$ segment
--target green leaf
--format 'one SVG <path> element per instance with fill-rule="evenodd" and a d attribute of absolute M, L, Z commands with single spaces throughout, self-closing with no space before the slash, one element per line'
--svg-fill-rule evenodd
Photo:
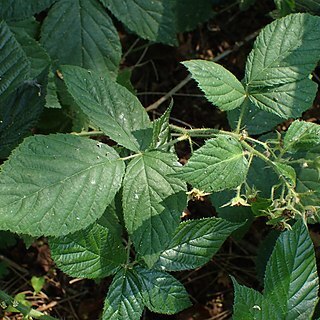
<path fill-rule="evenodd" d="M 16 39 L 19 43 L 24 51 L 31 64 L 30 68 L 31 66 L 29 78 L 33 79 L 37 77 L 45 70 L 49 68 L 51 62 L 50 58 L 44 49 L 40 45 L 37 41 L 32 38 L 26 33 L 20 33 L 14 32 Z"/>
<path fill-rule="evenodd" d="M 195 151 L 191 158 L 185 166 L 178 170 L 178 176 L 198 189 L 208 192 L 234 188 L 243 183 L 246 177 L 249 166 L 240 142 L 230 136 L 220 135 L 215 138 L 208 140 L 204 146 Z"/>
<path fill-rule="evenodd" d="M 170 0 L 156 0 L 152 1 L 138 0 L 128 0 L 124 1 L 112 0 L 101 0 L 102 3 L 128 28 L 142 38 L 157 42 L 160 42 L 171 45 L 176 45 L 177 43 L 175 27 L 174 10 L 174 2 Z"/>
<path fill-rule="evenodd" d="M 242 116 L 241 127 L 245 129 L 250 135 L 255 135 L 267 132 L 272 130 L 280 123 L 284 122 L 285 119 L 281 118 L 275 114 L 270 112 L 264 111 L 258 108 L 248 99 L 243 102 L 247 104 L 244 111 Z M 235 130 L 241 113 L 242 105 L 241 107 L 230 111 L 228 111 L 228 120 L 230 125 L 233 130 Z"/>
<path fill-rule="evenodd" d="M 29 17 L 35 14 L 39 13 L 49 7 L 58 0 L 40 0 L 42 1 L 34 0 L 27 0 L 29 1 L 21 0 L 1 0 L 0 15 L 0 19 L 11 20 L 21 20 Z"/>
<path fill-rule="evenodd" d="M 280 16 L 281 17 L 285 16 L 293 12 L 294 12 L 295 6 L 295 0 L 274 0 L 276 6 L 278 11 L 278 13 Z"/>
<path fill-rule="evenodd" d="M 234 109 L 238 107 L 242 104 L 246 97 L 245 91 L 243 86 L 237 78 L 230 72 L 222 66 L 213 62 L 201 60 L 192 60 L 183 63 L 188 69 L 192 75 L 192 76 L 197 82 L 200 89 L 204 92 L 207 99 L 222 110 L 226 111 Z"/>
<path fill-rule="evenodd" d="M 299 194 L 301 202 L 304 206 L 306 206 L 308 218 L 308 222 L 313 223 L 320 222 L 320 208 L 319 204 L 320 194 L 320 168 L 312 167 L 307 167 L 303 166 L 296 167 L 297 175 L 297 183 L 296 190 Z"/>
<path fill-rule="evenodd" d="M 314 124 L 314 123 L 296 120 L 290 126 L 285 135 L 284 140 L 284 146 L 285 150 L 291 152 L 307 150 L 320 144 L 320 125 Z"/>
<path fill-rule="evenodd" d="M 160 254 L 166 247 L 179 223 L 179 218 L 183 210 L 186 206 L 186 186 L 181 180 L 173 176 L 174 168 L 177 164 L 175 156 L 171 154 L 158 151 L 150 151 L 140 155 L 131 161 L 127 168 L 123 184 L 123 207 L 125 223 L 137 251 L 143 258 L 150 268 L 157 260 Z"/>
<path fill-rule="evenodd" d="M 313 71 L 319 61 L 320 51 L 320 34 L 314 30 L 320 30 L 320 18 L 306 14 L 293 14 L 280 19 L 278 19 L 266 26 L 261 32 L 255 41 L 253 49 L 249 55 L 246 66 L 245 83 L 248 88 L 276 86 L 293 82 L 304 79 Z"/>
<path fill-rule="evenodd" d="M 31 279 L 31 284 L 34 290 L 35 294 L 38 294 L 42 289 L 45 283 L 45 278 L 43 277 L 39 277 L 33 276 Z"/>
<path fill-rule="evenodd" d="M 273 306 L 268 303 L 261 293 L 250 288 L 245 287 L 238 284 L 235 279 L 232 278 L 235 292 L 234 294 L 233 317 L 234 320 L 256 320 L 275 319 L 279 319 L 274 311 Z"/>
<path fill-rule="evenodd" d="M 196 28 L 198 24 L 206 21 L 213 17 L 214 13 L 212 9 L 212 0 L 202 0 L 200 5 L 193 0 L 185 0 L 183 1 L 175 1 L 174 14 L 175 12 L 176 28 L 177 32 L 181 32 L 190 31 Z"/>
<path fill-rule="evenodd" d="M 139 266 L 135 268 L 143 288 L 143 299 L 144 303 L 148 309 L 154 312 L 164 314 L 172 314 L 177 313 L 191 305 L 188 294 L 182 284 L 172 276 L 168 273 L 154 270 L 146 269 Z"/>
<path fill-rule="evenodd" d="M 136 151 L 142 150 L 150 145 L 151 139 L 151 123 L 147 114 L 138 99 L 125 88 L 116 83 L 109 76 L 100 77 L 97 73 L 83 69 L 79 67 L 68 66 L 64 66 L 62 70 L 65 82 L 70 93 L 83 112 L 90 118 L 90 120 L 112 139 L 121 145 L 131 150 Z"/>
<path fill-rule="evenodd" d="M 272 87 L 268 87 L 260 88 L 254 91 L 250 92 L 249 98 L 254 105 L 263 110 L 274 114 L 283 119 L 296 118 L 300 117 L 302 113 L 311 107 L 317 92 L 317 84 L 308 78 L 299 81 Z"/>
<path fill-rule="evenodd" d="M 276 166 L 276 170 L 278 174 L 286 180 L 287 180 L 289 184 L 293 187 L 295 187 L 296 183 L 296 173 L 294 169 L 294 168 L 289 165 L 282 163 L 278 162 L 274 162 L 274 163 Z"/>
<path fill-rule="evenodd" d="M 169 106 L 169 107 L 163 115 L 159 118 L 154 121 L 153 122 L 153 131 L 152 142 L 150 148 L 158 148 L 167 143 L 170 139 L 170 128 L 169 124 L 170 114 L 172 109 L 172 105 Z"/>
<path fill-rule="evenodd" d="M 313 311 L 318 300 L 318 289 L 319 289 L 315 255 L 312 241 L 309 236 L 308 231 L 301 218 L 292 228 L 293 229 L 282 233 L 278 239 L 267 266 L 266 270 L 264 295 L 271 305 L 272 304 L 278 315 L 286 315 L 286 319 L 302 320 L 311 318 Z"/>
<path fill-rule="evenodd" d="M 120 265 L 126 262 L 126 253 L 122 243 L 121 237 L 111 232 L 105 227 L 97 223 L 96 223 L 86 229 L 64 236 L 50 239 L 50 246 L 53 259 L 61 270 L 70 276 L 77 277 L 90 278 L 92 279 L 105 277 L 116 272 Z"/>
<path fill-rule="evenodd" d="M 50 69 L 48 76 L 48 83 L 46 93 L 46 98 L 45 96 L 46 102 L 45 107 L 48 108 L 53 108 L 60 109 L 62 108 L 58 97 L 57 87 L 55 81 L 55 75 Z"/>
<path fill-rule="evenodd" d="M 243 223 L 234 223 L 218 218 L 206 218 L 208 219 L 192 220 L 180 223 L 170 243 L 167 247 L 165 251 L 162 252 L 159 259 L 154 267 L 162 270 L 175 271 L 185 270 L 198 268 L 208 262 L 211 258 L 220 248 L 228 236 L 235 230 L 240 227 Z"/>
<path fill-rule="evenodd" d="M 127 89 L 133 94 L 136 95 L 136 91 L 131 81 L 131 78 L 133 69 L 129 68 L 126 68 L 119 71 L 117 77 L 116 82 Z"/>
<path fill-rule="evenodd" d="M 31 130 L 38 120 L 43 109 L 44 103 L 44 97 L 42 94 L 40 86 L 36 81 L 34 84 L 31 82 L 22 85 L 1 102 L 0 107 L 0 158 L 7 158 L 12 150 L 22 141 L 24 137 L 31 134 Z"/>
<path fill-rule="evenodd" d="M 53 60 L 57 58 L 60 64 L 65 64 L 76 65 L 99 72 L 102 75 L 109 72 L 116 74 L 118 69 L 121 55 L 121 48 L 118 34 L 110 18 L 97 0 L 66 0 L 55 3 L 49 12 L 42 26 L 41 38 L 41 42 L 50 55 Z"/>
<path fill-rule="evenodd" d="M 218 213 L 218 217 L 228 221 L 228 222 L 235 223 L 242 225 L 232 233 L 232 237 L 237 239 L 241 239 L 248 231 L 253 221 L 254 217 L 251 210 L 251 207 L 247 206 L 223 206 L 228 203 L 234 198 L 236 194 L 235 190 L 223 190 L 225 191 L 215 192 L 209 196 L 212 204 L 214 206 L 215 210 Z"/>
<path fill-rule="evenodd" d="M 315 14 L 319 14 L 320 12 L 320 1 L 318 0 L 295 0 L 296 4 L 296 10 L 299 11 L 308 11 Z"/>
<path fill-rule="evenodd" d="M 12 33 L 7 25 L 4 21 L 0 21 L 0 41 L 1 45 L 0 58 L 0 94 L 1 98 L 3 98 L 18 87 L 22 82 L 28 78 L 30 70 L 30 63 L 27 58 L 25 53 L 19 44 L 14 37 Z"/>
<path fill-rule="evenodd" d="M 7 22 L 8 25 L 12 31 L 16 34 L 20 34 L 25 33 L 30 37 L 35 39 L 38 38 L 40 30 L 40 23 L 33 17 L 31 17 L 24 20 L 18 21 L 11 21 Z"/>
<path fill-rule="evenodd" d="M 142 286 L 138 276 L 134 269 L 129 269 L 123 268 L 116 274 L 109 288 L 107 296 L 105 300 L 103 313 L 102 320 L 122 320 L 126 319 L 135 320 L 140 320 L 144 306 L 143 304 L 141 292 L 142 290 Z"/>
<path fill-rule="evenodd" d="M 3 165 L 0 175 L 0 221 L 1 229 L 38 236 L 45 235 L 59 236 L 74 232 L 90 225 L 102 215 L 106 207 L 112 200 L 119 189 L 124 171 L 124 163 L 120 161 L 117 153 L 109 146 L 87 139 L 71 135 L 57 134 L 46 136 L 40 135 L 26 138 Z"/>

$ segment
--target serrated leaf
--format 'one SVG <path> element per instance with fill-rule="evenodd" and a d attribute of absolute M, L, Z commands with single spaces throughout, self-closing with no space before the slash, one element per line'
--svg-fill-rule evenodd
<path fill-rule="evenodd" d="M 4 21 L 0 21 L 0 77 L 0 93 L 1 99 L 8 95 L 11 91 L 15 90 L 22 82 L 28 78 L 30 70 L 30 63 L 27 58 L 25 53 L 19 44 L 14 37 L 12 33 L 7 25 Z"/>
<path fill-rule="evenodd" d="M 30 62 L 30 73 L 29 78 L 34 79 L 40 75 L 43 71 L 49 68 L 51 62 L 50 58 L 44 49 L 40 45 L 37 41 L 32 38 L 26 33 L 20 33 L 14 32 L 17 41 L 18 41 L 25 53 Z"/>
<path fill-rule="evenodd" d="M 11 21 L 7 22 L 8 25 L 12 31 L 16 34 L 20 33 L 25 33 L 30 36 L 30 37 L 35 39 L 38 38 L 40 30 L 40 23 L 33 17 L 31 17 L 24 20 L 18 21 Z"/>
<path fill-rule="evenodd" d="M 254 105 L 263 110 L 274 114 L 283 119 L 296 118 L 300 117 L 302 113 L 311 107 L 317 92 L 317 84 L 308 78 L 306 78 L 299 81 L 272 87 L 268 87 L 260 88 L 255 91 L 249 92 L 249 98 Z"/>
<path fill-rule="evenodd" d="M 258 108 L 248 99 L 243 102 L 247 104 L 244 111 L 242 115 L 241 128 L 243 128 L 251 135 L 255 135 L 267 132 L 273 130 L 276 125 L 284 121 L 286 119 L 281 118 L 275 114 L 263 110 Z M 231 127 L 234 131 L 236 129 L 239 118 L 242 111 L 242 105 L 241 107 L 227 112 L 228 116 L 228 120 Z"/>
<path fill-rule="evenodd" d="M 203 265 L 208 262 L 211 258 L 219 249 L 229 235 L 235 230 L 240 227 L 244 223 L 234 223 L 218 218 L 206 218 L 208 219 L 192 220 L 186 222 L 182 222 L 177 229 L 171 241 L 166 250 L 162 252 L 159 259 L 154 267 L 162 270 L 175 271 L 194 269 Z"/>
<path fill-rule="evenodd" d="M 111 284 L 104 304 L 104 308 L 102 316 L 102 320 L 122 320 L 126 319 L 135 320 L 140 320 L 144 306 L 143 304 L 141 292 L 142 290 L 142 286 L 137 274 L 134 269 L 127 269 L 123 268 L 116 274 Z"/>
<path fill-rule="evenodd" d="M 286 180 L 287 180 L 289 184 L 293 187 L 295 187 L 296 183 L 296 173 L 294 169 L 294 168 L 289 165 L 282 163 L 278 162 L 274 162 L 275 166 L 276 164 L 276 169 L 277 173 L 281 176 Z"/>
<path fill-rule="evenodd" d="M 242 104 L 246 97 L 244 88 L 240 81 L 230 72 L 222 66 L 213 62 L 201 60 L 192 60 L 183 63 L 191 73 L 193 78 L 197 81 L 199 88 L 204 92 L 207 99 L 222 110 L 226 111 L 234 109 L 238 107 Z"/>
<path fill-rule="evenodd" d="M 43 109 L 44 103 L 44 97 L 41 93 L 40 85 L 36 82 L 37 86 L 31 82 L 22 85 L 1 102 L 0 107 L 0 158 L 7 158 L 12 150 L 22 141 L 24 137 L 31 134 L 31 130 L 38 120 Z M 39 79 L 41 84 L 44 82 Z"/>
<path fill-rule="evenodd" d="M 157 313 L 166 314 L 173 314 L 178 312 L 190 306 L 191 304 L 188 294 L 185 289 L 183 285 L 171 275 L 165 272 L 154 270 L 146 269 L 138 266 L 135 269 L 142 285 L 143 294 L 142 295 L 145 306 L 150 310 Z"/>
<path fill-rule="evenodd" d="M 234 188 L 240 185 L 245 180 L 249 166 L 240 142 L 230 136 L 220 135 L 215 138 L 208 140 L 205 145 L 194 152 L 194 153 L 185 166 L 178 170 L 178 176 L 198 189 L 208 192 Z"/>
<path fill-rule="evenodd" d="M 118 34 L 110 18 L 98 1 L 94 0 L 66 0 L 64 1 L 58 1 L 50 10 L 42 26 L 41 39 L 41 43 L 48 52 L 53 60 L 57 59 L 60 64 L 65 64 L 76 65 L 99 72 L 102 75 L 109 72 L 116 74 L 118 69 L 121 53 L 121 48 Z"/>
<path fill-rule="evenodd" d="M 29 17 L 35 14 L 39 13 L 52 5 L 52 4 L 58 0 L 40 0 L 42 1 L 34 0 L 27 0 L 29 1 L 21 0 L 1 0 L 0 15 L 0 19 L 11 20 L 21 20 Z"/>
<path fill-rule="evenodd" d="M 169 106 L 169 107 L 163 115 L 159 118 L 152 122 L 153 126 L 152 142 L 150 148 L 158 148 L 165 144 L 169 141 L 170 137 L 170 128 L 169 124 L 170 114 L 172 109 L 172 105 Z"/>
<path fill-rule="evenodd" d="M 126 252 L 122 244 L 121 238 L 114 233 L 110 232 L 107 228 L 95 222 L 93 225 L 87 228 L 65 236 L 50 239 L 50 245 L 52 257 L 60 269 L 67 274 L 74 277 L 92 278 L 90 279 L 105 277 L 116 272 L 120 265 L 126 262 Z"/>
<path fill-rule="evenodd" d="M 131 150 L 136 151 L 142 150 L 150 145 L 152 133 L 151 132 L 151 123 L 147 114 L 138 99 L 125 88 L 116 83 L 108 76 L 101 77 L 96 73 L 92 71 L 88 71 L 79 67 L 69 66 L 64 66 L 62 70 L 65 82 L 69 92 L 81 109 L 90 119 L 96 126 L 100 127 L 102 131 L 119 144 Z"/>
<path fill-rule="evenodd" d="M 103 213 L 106 207 L 112 200 L 120 187 L 124 170 L 124 163 L 120 161 L 117 153 L 109 146 L 87 139 L 72 135 L 57 134 L 46 136 L 40 135 L 26 138 L 4 164 L 0 176 L 0 223 L 1 229 L 37 236 L 46 235 L 56 236 L 65 235 L 87 227 L 99 218 Z"/>
<path fill-rule="evenodd" d="M 202 0 L 200 5 L 193 0 L 185 0 L 183 1 L 175 1 L 174 14 L 175 12 L 176 28 L 177 32 L 181 32 L 190 31 L 196 28 L 198 24 L 206 21 L 213 17 L 214 13 L 212 7 L 212 0 Z"/>
<path fill-rule="evenodd" d="M 128 28 L 142 38 L 157 42 L 160 42 L 171 45 L 176 45 L 177 43 L 175 27 L 174 10 L 174 2 L 170 0 L 156 0 L 152 1 L 138 0 L 128 0 L 124 1 L 112 0 L 101 0 L 102 3 Z"/>
<path fill-rule="evenodd" d="M 179 218 L 186 205 L 186 185 L 179 179 L 173 176 L 174 168 L 177 164 L 176 160 L 174 155 L 168 153 L 157 151 L 150 151 L 142 154 L 131 161 L 127 168 L 123 184 L 123 208 L 126 227 L 133 241 L 136 250 L 143 258 L 149 267 L 153 265 L 170 240 L 172 235 L 179 223 Z"/>
<path fill-rule="evenodd" d="M 274 308 L 278 315 L 286 315 L 286 319 L 298 320 L 310 319 L 318 299 L 319 282 L 318 278 L 313 244 L 309 236 L 308 231 L 301 218 L 294 225 L 291 230 L 282 233 L 278 239 L 267 266 L 266 270 L 264 296 Z"/>
<path fill-rule="evenodd" d="M 275 313 L 272 305 L 268 304 L 268 302 L 261 293 L 250 288 L 245 287 L 238 284 L 236 280 L 232 277 L 235 292 L 234 295 L 235 295 L 233 309 L 233 320 L 258 320 L 273 319 L 277 319 L 277 315 Z"/>
<path fill-rule="evenodd" d="M 306 151 L 311 148 L 320 144 L 320 126 L 314 123 L 296 120 L 290 126 L 285 135 L 284 140 L 284 146 L 285 150 L 290 152 L 301 151 L 305 150 Z"/>
<path fill-rule="evenodd" d="M 272 86 L 294 82 L 306 78 L 312 72 L 319 60 L 320 52 L 320 37 L 319 32 L 314 31 L 320 29 L 320 18 L 306 14 L 294 14 L 278 19 L 266 26 L 261 32 L 255 41 L 253 49 L 249 55 L 246 66 L 245 83 L 248 88 Z"/>

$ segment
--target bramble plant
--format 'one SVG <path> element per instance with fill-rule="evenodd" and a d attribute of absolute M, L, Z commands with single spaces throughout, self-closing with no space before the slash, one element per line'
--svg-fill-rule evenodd
<path fill-rule="evenodd" d="M 0 176 L 0 229 L 23 235 L 48 236 L 52 256 L 58 267 L 70 276 L 97 279 L 114 276 L 105 299 L 102 319 L 114 320 L 139 319 L 145 307 L 156 313 L 175 314 L 191 305 L 186 289 L 170 272 L 194 269 L 208 262 L 232 232 L 250 223 L 256 217 L 265 216 L 268 224 L 282 230 L 266 265 L 263 294 L 241 285 L 233 278 L 235 292 L 234 319 L 311 319 L 318 300 L 318 280 L 314 250 L 306 224 L 320 222 L 320 125 L 298 120 L 292 122 L 285 134 L 274 131 L 274 127 L 285 120 L 298 118 L 311 107 L 318 88 L 310 75 L 317 65 L 320 55 L 320 18 L 304 13 L 290 14 L 269 24 L 259 34 L 247 59 L 244 78 L 241 82 L 221 65 L 210 61 L 192 60 L 183 63 L 211 103 L 227 113 L 232 131 L 207 128 L 187 129 L 169 124 L 171 107 L 158 119 L 152 122 L 138 99 L 127 89 L 115 81 L 120 59 L 120 45 L 111 21 L 98 1 L 74 1 L 46 1 L 43 7 L 22 10 L 20 18 L 13 18 L 16 8 L 3 10 L 2 15 L 8 22 L 0 22 L 0 37 L 3 47 L 0 56 L 1 79 L 0 83 L 2 128 L 2 158 L 9 157 L 2 166 Z M 67 104 L 78 112 L 80 120 L 77 126 L 87 130 L 65 134 L 34 135 L 26 138 L 11 152 L 36 121 L 44 105 L 61 108 L 60 103 Z M 136 11 L 127 16 L 122 13 L 127 9 L 117 1 L 103 0 L 103 4 L 131 30 L 151 40 L 174 44 L 173 36 L 166 33 L 160 39 L 147 34 Z M 220 216 L 181 222 L 181 214 L 187 205 L 188 195 L 192 198 L 209 195 Z M 195 151 L 185 166 L 179 164 L 173 146 L 184 139 L 191 142 L 194 137 L 207 139 L 204 145 Z M 46 51 L 34 39 L 38 26 L 34 19 L 15 22 L 52 5 L 42 26 L 40 41 Z M 52 31 L 64 12 L 73 18 L 64 17 L 59 28 L 65 32 L 68 26 L 75 29 L 60 41 Z M 82 29 L 101 38 L 93 38 L 94 48 L 87 47 L 86 32 L 77 36 L 79 25 L 75 22 L 87 24 Z M 91 137 L 107 136 L 118 145 L 113 147 Z M 11 298 L 0 292 L 3 307 L 12 303 Z M 49 71 L 50 65 L 58 69 L 59 78 Z M 78 50 L 68 47 L 73 36 Z M 101 40 L 108 40 L 111 47 L 104 48 Z M 240 207 L 245 216 L 236 216 Z M 129 7 L 139 1 L 127 1 Z M 111 29 L 115 38 L 108 38 Z M 79 55 L 70 55 L 74 49 Z M 153 1 L 159 5 L 167 2 Z M 74 11 L 81 12 L 80 19 Z"/>

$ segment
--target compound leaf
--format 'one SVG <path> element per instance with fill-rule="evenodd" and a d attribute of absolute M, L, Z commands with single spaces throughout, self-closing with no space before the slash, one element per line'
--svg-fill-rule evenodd
<path fill-rule="evenodd" d="M 43 24 L 41 34 L 41 43 L 53 59 L 57 59 L 60 64 L 65 64 L 76 65 L 99 72 L 103 75 L 109 72 L 116 74 L 118 69 L 121 55 L 121 48 L 118 34 L 110 18 L 98 1 L 94 0 L 66 0 L 55 3 L 49 12 Z"/>
<path fill-rule="evenodd" d="M 133 151 L 138 151 L 149 146 L 152 138 L 152 125 L 147 114 L 138 99 L 130 92 L 127 89 L 116 83 L 107 75 L 100 77 L 97 73 L 73 66 L 65 66 L 61 68 L 68 91 L 84 113 L 85 113 L 96 126 L 100 127 L 102 131 L 119 144 Z"/>
<path fill-rule="evenodd" d="M 0 94 L 1 98 L 5 97 L 12 91 L 16 89 L 22 82 L 28 78 L 30 70 L 30 64 L 25 53 L 15 38 L 7 25 L 4 21 L 0 21 Z"/>
<path fill-rule="evenodd" d="M 229 235 L 235 230 L 240 227 L 243 223 L 232 223 L 226 220 L 219 218 L 206 218 L 208 219 L 192 220 L 186 222 L 182 222 L 177 229 L 171 241 L 166 250 L 161 253 L 160 257 L 155 266 L 157 268 L 162 270 L 175 271 L 193 269 L 201 266 L 208 262 L 211 258 L 219 249 Z"/>
<path fill-rule="evenodd" d="M 142 38 L 157 42 L 160 42 L 171 45 L 176 45 L 177 43 L 175 27 L 175 22 L 173 6 L 174 2 L 170 0 L 156 0 L 152 1 L 138 0 L 128 0 L 124 1 L 112 0 L 100 0 L 122 23 L 132 31 L 137 34 Z"/>
<path fill-rule="evenodd" d="M 296 120 L 290 126 L 285 135 L 284 140 L 284 146 L 285 150 L 290 152 L 301 151 L 306 151 L 311 148 L 320 144 L 320 126 L 314 123 Z"/>
<path fill-rule="evenodd" d="M 147 269 L 140 267 L 136 267 L 137 274 L 139 278 L 142 285 L 143 294 L 142 295 L 145 306 L 150 310 L 157 313 L 166 314 L 173 314 L 178 312 L 190 306 L 191 304 L 188 294 L 183 285 L 179 281 L 169 274 L 165 272 L 154 270 Z"/>
<path fill-rule="evenodd" d="M 249 98 L 257 107 L 263 110 L 274 114 L 283 119 L 296 118 L 301 116 L 302 112 L 310 108 L 316 95 L 317 89 L 317 84 L 310 79 L 306 78 L 302 80 L 278 86 L 261 88 L 257 91 L 250 93 Z"/>
<path fill-rule="evenodd" d="M 121 264 L 126 262 L 126 253 L 122 244 L 121 237 L 117 237 L 115 233 L 110 232 L 107 228 L 97 223 L 87 228 L 65 236 L 50 239 L 50 245 L 52 257 L 60 269 L 69 275 L 75 277 L 92 278 L 102 278 L 114 273 Z"/>
<path fill-rule="evenodd" d="M 34 136 L 25 139 L 3 165 L 0 175 L 0 220 L 1 228 L 9 230 L 13 232 L 29 234 L 35 236 L 47 235 L 58 236 L 74 232 L 90 225 L 102 215 L 106 207 L 112 200 L 120 187 L 124 170 L 124 163 L 120 161 L 117 153 L 110 147 L 85 138 L 65 134 L 55 134 L 47 136 Z"/>
<path fill-rule="evenodd" d="M 311 240 L 306 227 L 301 219 L 294 224 L 291 230 L 282 233 L 276 243 L 273 251 L 266 268 L 264 296 L 273 307 L 279 316 L 286 315 L 286 319 L 310 319 L 318 299 L 318 278 L 315 257 L 312 240 Z"/>
<path fill-rule="evenodd" d="M 320 34 L 314 30 L 320 30 L 320 18 L 306 14 L 292 14 L 276 20 L 265 27 L 261 32 L 255 41 L 253 49 L 249 55 L 246 66 L 245 83 L 248 88 L 273 86 L 297 81 L 306 78 L 313 70 L 319 60 L 320 52 Z"/>
<path fill-rule="evenodd" d="M 199 189 L 208 192 L 234 188 L 240 185 L 245 180 L 249 165 L 241 145 L 239 141 L 229 136 L 223 135 L 219 135 L 218 137 L 208 140 L 204 146 L 196 150 L 186 165 L 177 171 L 177 175 L 182 179 Z"/>
<path fill-rule="evenodd" d="M 123 268 L 118 271 L 113 280 L 109 288 L 107 296 L 105 300 L 103 313 L 102 320 L 121 320 L 125 319 L 140 320 L 142 313 L 144 307 L 142 299 L 142 288 L 141 283 L 137 274 L 134 269 L 129 269 Z"/>
<path fill-rule="evenodd" d="M 161 253 L 165 248 L 179 223 L 179 218 L 186 205 L 186 186 L 181 180 L 171 175 L 174 173 L 174 167 L 177 163 L 174 155 L 168 153 L 157 151 L 150 151 L 140 155 L 131 161 L 127 168 L 123 184 L 123 208 L 125 223 L 136 249 L 150 268 L 155 263 Z"/>
<path fill-rule="evenodd" d="M 213 62 L 201 60 L 192 60 L 183 63 L 191 73 L 193 78 L 196 80 L 200 88 L 205 94 L 206 98 L 212 103 L 220 108 L 220 109 L 225 111 L 234 109 L 240 106 L 246 98 L 244 87 L 234 75 L 222 66 Z"/>
<path fill-rule="evenodd" d="M 9 20 L 21 20 L 29 17 L 35 14 L 39 13 L 52 5 L 52 4 L 58 0 L 40 0 L 42 1 L 34 0 L 27 0 L 29 1 L 21 0 L 1 0 L 0 15 L 0 19 Z"/>

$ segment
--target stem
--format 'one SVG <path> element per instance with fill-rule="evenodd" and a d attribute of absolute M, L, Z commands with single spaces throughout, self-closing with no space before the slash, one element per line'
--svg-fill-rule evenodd
<path fill-rule="evenodd" d="M 165 144 L 159 147 L 162 149 L 166 149 L 164 148 L 170 147 L 175 144 L 182 141 L 190 139 L 189 135 L 188 134 L 184 134 L 182 135 L 181 135 L 177 138 L 173 140 L 172 140 Z"/>
<path fill-rule="evenodd" d="M 51 320 L 57 320 L 56 318 L 46 315 L 45 314 L 41 312 L 24 305 L 14 300 L 11 296 L 0 290 L 0 302 L 4 302 L 7 306 L 12 306 L 16 309 L 26 317 L 31 317 L 36 319 Z"/>
<path fill-rule="evenodd" d="M 244 102 L 241 107 L 240 115 L 238 120 L 236 129 L 236 133 L 240 133 L 241 128 L 242 120 L 246 111 L 248 102 Z M 248 99 L 247 97 L 246 99 Z"/>
<path fill-rule="evenodd" d="M 79 136 L 97 136 L 106 135 L 101 131 L 83 131 L 81 132 L 72 132 L 71 134 Z"/>
<path fill-rule="evenodd" d="M 126 265 L 129 265 L 130 261 L 130 253 L 132 242 L 129 236 L 127 246 L 127 254 Z"/>
<path fill-rule="evenodd" d="M 117 160 L 123 160 L 123 161 L 131 159 L 142 155 L 142 153 L 136 153 L 138 154 L 134 154 L 126 157 L 120 158 Z"/>

